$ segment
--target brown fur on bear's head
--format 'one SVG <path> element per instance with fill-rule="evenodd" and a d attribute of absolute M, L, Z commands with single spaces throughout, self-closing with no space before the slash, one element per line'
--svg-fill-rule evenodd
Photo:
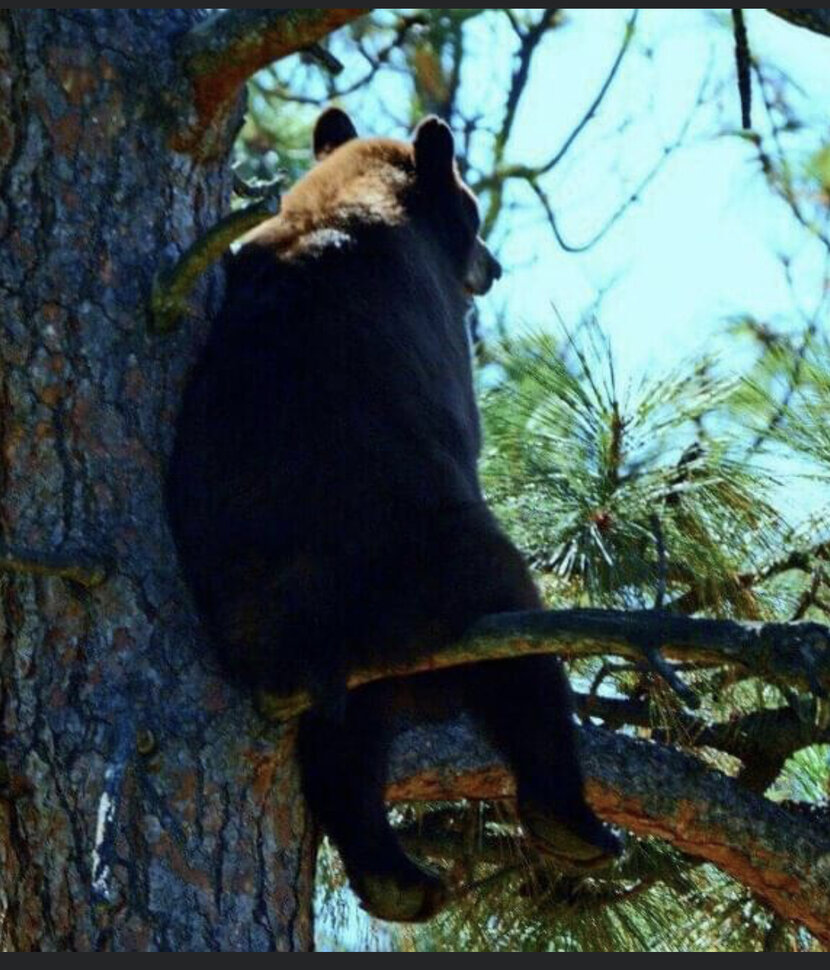
<path fill-rule="evenodd" d="M 412 143 L 383 138 L 359 138 L 349 117 L 339 109 L 330 108 L 320 116 L 314 130 L 314 151 L 318 164 L 283 197 L 280 214 L 257 228 L 247 238 L 246 242 L 274 250 L 279 258 L 290 260 L 314 255 L 332 246 L 347 246 L 354 240 L 356 230 L 369 226 L 402 227 L 415 225 L 430 233 L 452 261 L 461 283 L 469 293 L 484 293 L 501 274 L 501 268 L 477 234 L 480 221 L 475 197 L 460 177 L 455 161 L 453 137 L 447 125 L 435 116 L 424 119 L 416 129 Z"/>

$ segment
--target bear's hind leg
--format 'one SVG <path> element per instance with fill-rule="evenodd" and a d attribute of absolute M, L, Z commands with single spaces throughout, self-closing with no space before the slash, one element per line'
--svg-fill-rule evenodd
<path fill-rule="evenodd" d="M 560 662 L 554 657 L 531 656 L 503 661 L 483 663 L 470 668 L 466 691 L 472 713 L 477 716 L 513 769 L 516 777 L 518 810 L 523 826 L 538 849 L 567 865 L 582 869 L 597 868 L 611 863 L 621 852 L 621 842 L 594 813 L 585 800 L 583 776 L 578 753 L 577 737 L 573 723 L 570 685 Z"/>
<path fill-rule="evenodd" d="M 384 797 L 389 740 L 389 726 L 376 688 L 368 687 L 348 693 L 343 718 L 333 718 L 324 712 L 311 711 L 301 720 L 298 748 L 304 791 L 309 806 L 323 829 L 338 849 L 352 888 L 370 915 L 390 921 L 415 922 L 429 919 L 443 907 L 447 897 L 446 886 L 436 875 L 412 861 L 403 850 L 387 818 Z"/>

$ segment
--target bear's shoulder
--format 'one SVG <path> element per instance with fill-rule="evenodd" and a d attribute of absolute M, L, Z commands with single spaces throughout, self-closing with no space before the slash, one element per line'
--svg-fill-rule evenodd
<path fill-rule="evenodd" d="M 329 248 L 343 248 L 359 239 L 361 233 L 373 227 L 401 227 L 413 213 L 415 170 L 411 146 L 391 139 L 352 139 L 326 156 L 283 197 L 279 214 L 259 225 L 244 238 L 244 247 L 272 253 L 279 259 L 289 259 L 319 254 Z"/>

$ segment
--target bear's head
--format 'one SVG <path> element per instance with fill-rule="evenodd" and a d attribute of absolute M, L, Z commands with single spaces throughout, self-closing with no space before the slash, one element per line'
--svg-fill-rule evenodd
<path fill-rule="evenodd" d="M 478 234 L 480 220 L 475 197 L 460 177 L 455 161 L 453 136 L 448 126 L 436 117 L 428 117 L 418 125 L 411 143 L 383 138 L 359 138 L 350 117 L 338 108 L 329 108 L 319 117 L 314 130 L 315 167 L 283 197 L 280 215 L 252 232 L 246 241 L 275 249 L 281 258 L 301 258 L 329 247 L 348 246 L 362 227 L 413 227 L 427 235 L 446 257 L 461 287 L 469 294 L 483 294 L 501 274 L 501 267 Z"/>

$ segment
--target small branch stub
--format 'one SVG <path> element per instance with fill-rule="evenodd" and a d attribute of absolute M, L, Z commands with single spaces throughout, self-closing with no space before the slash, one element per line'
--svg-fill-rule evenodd
<path fill-rule="evenodd" d="M 76 583 L 87 588 L 94 588 L 104 583 L 112 571 L 112 563 L 104 559 L 98 559 L 82 551 L 61 550 L 45 552 L 16 548 L 0 543 L 0 572 L 7 572 L 56 577 Z"/>

